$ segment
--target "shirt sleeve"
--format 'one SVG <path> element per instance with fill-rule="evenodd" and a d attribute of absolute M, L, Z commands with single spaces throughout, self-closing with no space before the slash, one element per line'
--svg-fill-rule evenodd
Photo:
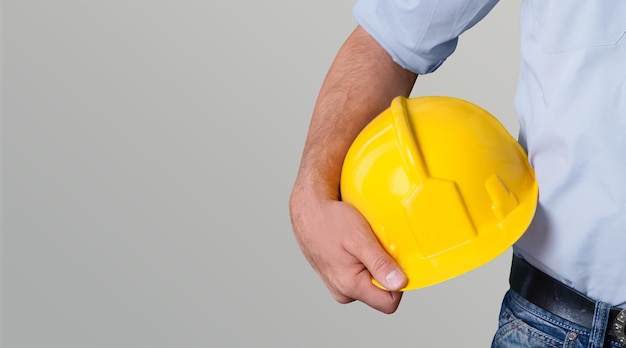
<path fill-rule="evenodd" d="M 404 68 L 419 74 L 426 74 L 435 71 L 456 49 L 458 38 L 461 34 L 479 22 L 497 4 L 498 0 L 359 0 L 353 8 L 353 15 L 358 24 L 374 38 L 390 55 L 394 61 Z"/>

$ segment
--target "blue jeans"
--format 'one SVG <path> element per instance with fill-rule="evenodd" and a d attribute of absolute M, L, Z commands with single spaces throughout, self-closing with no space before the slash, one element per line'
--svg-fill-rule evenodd
<path fill-rule="evenodd" d="M 601 302 L 597 303 L 592 328 L 585 328 L 565 320 L 534 305 L 510 289 L 505 296 L 499 318 L 499 326 L 492 343 L 492 348 L 507 348 L 516 347 L 520 348 L 545 347 L 607 348 L 611 347 L 616 348 L 621 348 L 619 343 L 607 335 L 609 305 Z"/>

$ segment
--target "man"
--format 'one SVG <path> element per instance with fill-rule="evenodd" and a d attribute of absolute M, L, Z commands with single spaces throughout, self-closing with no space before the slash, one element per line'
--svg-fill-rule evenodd
<path fill-rule="evenodd" d="M 520 23 L 522 60 L 515 107 L 520 121 L 520 143 L 528 152 L 530 162 L 535 169 L 540 190 L 538 210 L 529 229 L 515 245 L 510 291 L 506 294 L 493 347 L 572 346 L 589 347 L 620 346 L 623 333 L 620 311 L 626 304 L 626 253 L 621 249 L 626 243 L 626 45 L 626 0 L 523 0 Z M 291 196 L 290 207 L 295 235 L 304 254 L 339 303 L 361 301 L 384 313 L 394 313 L 401 300 L 400 290 L 408 280 L 397 265 L 381 248 L 363 217 L 351 206 L 341 201 L 338 193 L 342 161 L 353 139 L 366 124 L 388 106 L 396 95 L 408 96 L 418 75 L 434 72 L 455 49 L 459 35 L 482 19 L 497 4 L 496 0 L 361 0 L 354 6 L 354 15 L 359 25 L 341 47 L 326 77 L 315 105 L 299 172 Z M 370 282 L 372 277 L 391 291 L 380 290 Z"/>

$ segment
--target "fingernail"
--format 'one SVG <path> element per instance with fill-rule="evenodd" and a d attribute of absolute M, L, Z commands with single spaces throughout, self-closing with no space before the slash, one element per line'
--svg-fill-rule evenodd
<path fill-rule="evenodd" d="M 405 279 L 404 275 L 400 272 L 396 270 L 393 270 L 387 274 L 386 278 L 385 278 L 387 285 L 388 289 L 396 290 L 400 289 L 403 285 Z"/>

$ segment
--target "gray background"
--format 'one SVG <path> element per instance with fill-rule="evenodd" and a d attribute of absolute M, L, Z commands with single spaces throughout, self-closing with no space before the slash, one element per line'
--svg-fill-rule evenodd
<path fill-rule="evenodd" d="M 362 304 L 337 305 L 302 256 L 292 236 L 287 204 L 316 94 L 336 50 L 355 25 L 351 13 L 352 1 L 52 0 L 2 1 L 2 137 L 1 342 L 3 347 L 410 347 L 488 347 L 506 283 L 510 251 L 490 264 L 446 283 L 406 293 L 397 313 L 385 316 Z M 518 68 L 517 1 L 505 1 L 463 38 L 456 53 L 436 74 L 420 77 L 413 95 L 449 95 L 471 100 L 495 114 L 514 135 L 518 131 L 512 104 Z"/>

